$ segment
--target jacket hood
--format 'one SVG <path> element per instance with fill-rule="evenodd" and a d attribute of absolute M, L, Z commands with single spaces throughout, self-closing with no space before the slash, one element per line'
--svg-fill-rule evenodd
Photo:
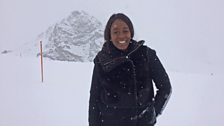
<path fill-rule="evenodd" d="M 112 69 L 125 62 L 130 62 L 129 56 L 137 50 L 143 45 L 145 41 L 143 40 L 142 40 L 138 42 L 134 40 L 131 40 L 130 45 L 129 43 L 128 49 L 124 51 L 122 50 L 117 49 L 112 43 L 113 42 L 108 41 L 104 43 L 102 50 L 99 52 L 94 60 L 95 63 L 99 63 L 102 67 L 105 72 L 108 72 L 112 70 Z M 95 59 L 98 58 L 98 60 Z"/>

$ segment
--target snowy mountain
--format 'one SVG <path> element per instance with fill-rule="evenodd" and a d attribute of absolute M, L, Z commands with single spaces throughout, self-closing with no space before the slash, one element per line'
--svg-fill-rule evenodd
<path fill-rule="evenodd" d="M 23 51 L 21 52 L 31 54 L 37 56 L 41 55 L 40 54 L 39 47 L 40 46 L 39 42 L 42 41 L 43 45 L 43 57 L 45 57 L 49 58 L 53 60 L 68 61 L 83 62 L 87 62 L 92 61 L 97 52 L 99 51 L 104 41 L 103 39 L 103 35 L 102 24 L 95 17 L 91 16 L 85 12 L 83 11 L 73 11 L 69 16 L 63 19 L 58 23 L 50 27 L 44 32 L 39 35 L 35 41 L 35 46 L 28 46 L 31 44 L 28 44 L 23 47 L 27 51 Z"/>

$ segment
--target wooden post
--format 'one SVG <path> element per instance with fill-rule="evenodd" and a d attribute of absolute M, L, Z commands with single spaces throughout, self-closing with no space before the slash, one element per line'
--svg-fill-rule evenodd
<path fill-rule="evenodd" d="M 43 84 L 43 62 L 42 49 L 42 41 L 40 41 L 40 50 L 41 64 L 41 80 Z"/>

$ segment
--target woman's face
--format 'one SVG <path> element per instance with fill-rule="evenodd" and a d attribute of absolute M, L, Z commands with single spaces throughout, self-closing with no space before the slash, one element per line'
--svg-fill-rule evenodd
<path fill-rule="evenodd" d="M 125 50 L 127 49 L 131 39 L 131 34 L 130 30 L 128 26 L 125 22 L 120 19 L 117 19 L 112 23 L 111 28 L 110 34 L 111 36 L 111 40 L 114 46 L 119 49 L 121 50 Z"/>

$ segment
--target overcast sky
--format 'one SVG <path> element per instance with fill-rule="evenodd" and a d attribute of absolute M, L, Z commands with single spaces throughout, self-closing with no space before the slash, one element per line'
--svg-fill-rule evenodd
<path fill-rule="evenodd" d="M 119 12 L 122 12 L 128 15 L 131 19 L 134 25 L 136 39 L 144 39 L 154 48 L 158 50 L 162 56 L 166 56 L 170 58 L 179 58 L 180 60 L 195 59 L 199 57 L 201 61 L 209 63 L 215 61 L 218 63 L 224 63 L 224 57 L 220 54 L 224 54 L 224 50 L 222 49 L 224 46 L 224 22 L 224 4 L 223 0 L 189 0 L 185 1 L 177 0 L 110 0 L 56 0 L 0 0 L 0 50 L 17 48 L 24 43 L 33 42 L 39 34 L 45 31 L 50 26 L 58 22 L 70 14 L 73 10 L 83 10 L 100 20 L 104 25 L 111 14 Z M 183 53 L 188 53 L 187 55 L 183 55 Z"/>
<path fill-rule="evenodd" d="M 0 0 L 0 18 L 1 16 L 0 25 L 0 49 L 4 47 L 13 48 L 19 45 L 28 41 L 33 41 L 37 36 L 39 34 L 44 31 L 50 26 L 54 24 L 70 14 L 73 10 L 83 10 L 90 14 L 94 16 L 102 22 L 106 20 L 112 13 L 119 12 L 123 12 L 128 10 L 128 0 L 116 0 L 112 2 L 107 2 L 104 0 L 56 0 L 58 1 L 52 0 Z"/>

